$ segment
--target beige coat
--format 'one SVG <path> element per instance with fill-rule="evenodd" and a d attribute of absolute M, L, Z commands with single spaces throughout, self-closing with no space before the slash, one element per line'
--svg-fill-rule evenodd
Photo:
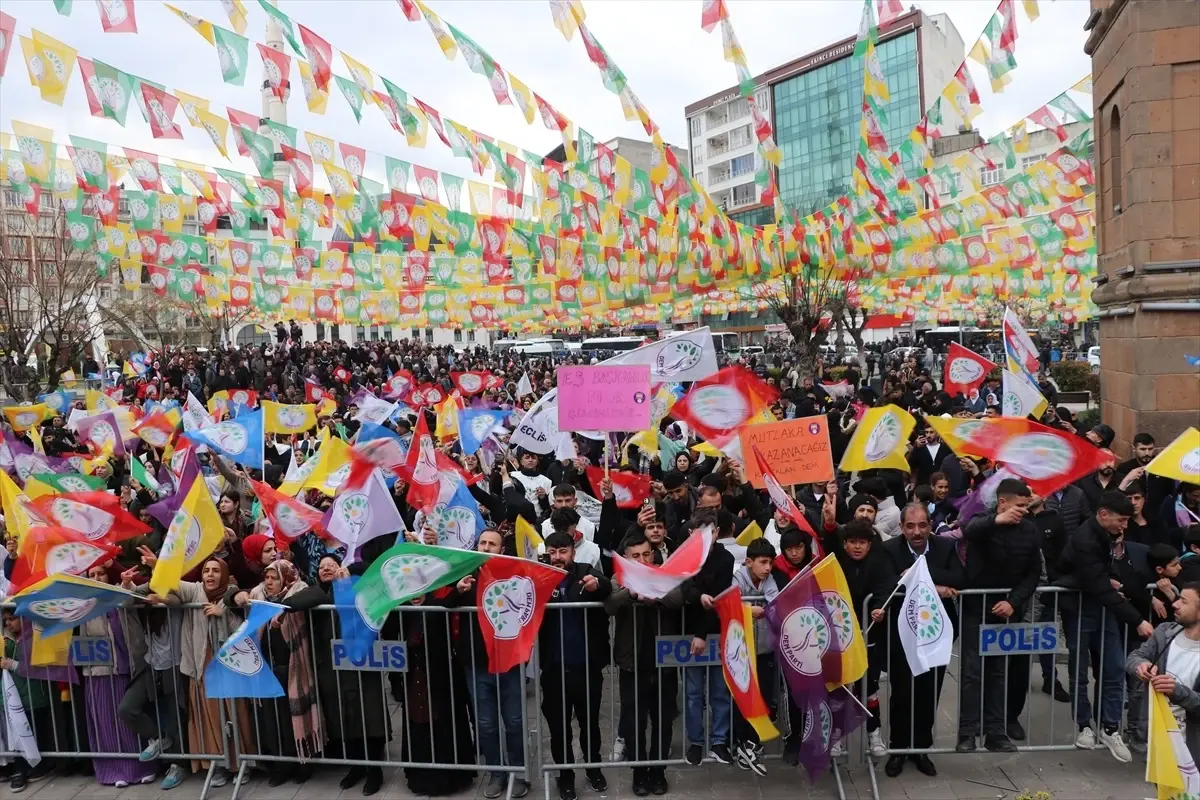
<path fill-rule="evenodd" d="M 231 634 L 240 622 L 226 611 L 224 599 L 215 602 L 221 613 L 215 617 L 206 616 L 202 608 L 190 608 L 183 611 L 180 646 L 181 652 L 180 669 L 183 675 L 196 680 L 202 679 L 210 647 L 213 654 Z M 205 605 L 209 602 L 202 584 L 197 582 L 182 581 L 178 589 L 168 595 L 168 605 L 191 604 Z"/>

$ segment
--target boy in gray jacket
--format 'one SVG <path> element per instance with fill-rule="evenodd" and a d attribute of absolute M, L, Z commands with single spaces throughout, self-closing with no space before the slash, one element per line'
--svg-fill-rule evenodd
<path fill-rule="evenodd" d="M 733 583 L 741 592 L 743 600 L 750 603 L 754 620 L 756 663 L 759 686 L 771 717 L 775 716 L 778 697 L 778 677 L 768 624 L 764 616 L 764 608 L 780 591 L 771 573 L 776 554 L 774 546 L 765 538 L 760 537 L 747 545 L 745 563 L 734 572 Z M 757 733 L 734 704 L 733 715 L 734 759 L 739 768 L 752 771 L 764 777 L 767 771 L 760 759 L 761 744 Z"/>
<path fill-rule="evenodd" d="M 1126 666 L 1127 673 L 1139 679 L 1167 697 L 1183 729 L 1188 749 L 1194 760 L 1200 761 L 1200 583 L 1190 583 L 1183 586 L 1173 605 L 1177 622 L 1158 625 L 1150 638 L 1128 656 Z"/>

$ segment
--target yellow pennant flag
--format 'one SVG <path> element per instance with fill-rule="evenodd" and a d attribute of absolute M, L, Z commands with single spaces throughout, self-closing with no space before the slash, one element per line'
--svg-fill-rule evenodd
<path fill-rule="evenodd" d="M 580 0 L 551 0 L 550 4 L 553 22 L 555 26 L 562 34 L 567 41 L 571 40 L 581 24 L 586 20 L 586 13 Z"/>
<path fill-rule="evenodd" d="M 509 72 L 508 76 L 510 89 L 514 99 L 522 112 L 528 124 L 533 124 L 537 112 L 536 105 L 532 92 L 526 85 Z"/>
<path fill-rule="evenodd" d="M 224 534 L 224 525 L 208 491 L 206 481 L 194 480 L 183 502 L 173 518 L 165 536 L 158 560 L 154 567 L 149 585 L 152 591 L 161 596 L 178 588 L 183 575 L 202 563 L 222 541 Z"/>
<path fill-rule="evenodd" d="M 336 491 L 348 475 L 351 466 L 350 455 L 350 447 L 341 439 L 331 436 L 328 428 L 322 428 L 318 438 L 326 437 L 319 450 L 299 467 L 298 473 L 292 480 L 284 482 L 278 490 L 293 497 L 302 489 L 314 488 L 331 497 L 335 495 Z"/>
<path fill-rule="evenodd" d="M 374 90 L 374 76 L 372 71 L 362 63 L 354 59 L 344 52 L 340 52 L 348 68 L 354 81 L 367 96 L 371 97 Z"/>
<path fill-rule="evenodd" d="M 1184 736 L 1172 712 L 1167 697 L 1151 687 L 1149 691 L 1147 758 L 1145 780 L 1157 786 L 1157 800 L 1182 800 L 1200 795 L 1200 777 Z"/>
<path fill-rule="evenodd" d="M 1190 427 L 1182 433 L 1147 465 L 1146 472 L 1191 484 L 1200 484 L 1200 431 L 1195 427 Z"/>
<path fill-rule="evenodd" d="M 215 37 L 212 24 L 209 22 L 166 3 L 164 3 L 167 9 L 174 13 L 188 24 L 198 33 L 211 45 L 215 45 Z"/>
<path fill-rule="evenodd" d="M 32 520 L 25 508 L 24 503 L 27 498 L 6 471 L 0 470 L 0 505 L 4 514 L 6 526 L 9 532 L 19 540 L 32 524 Z"/>
<path fill-rule="evenodd" d="M 867 649 L 855 610 L 849 586 L 840 564 L 834 555 L 830 554 L 813 568 L 812 573 L 821 589 L 826 602 L 841 662 L 838 680 L 827 684 L 827 688 L 832 691 L 840 685 L 853 684 L 860 680 L 867 670 Z"/>
<path fill-rule="evenodd" d="M 22 51 L 25 57 L 31 84 L 37 87 L 43 100 L 60 106 L 64 103 L 65 95 L 77 60 L 77 50 L 36 30 L 32 30 L 32 39 L 21 38 Z"/>
<path fill-rule="evenodd" d="M 210 111 L 210 101 L 204 98 L 175 90 L 173 93 L 179 102 L 179 106 L 192 127 L 199 127 L 201 122 L 197 112 L 201 110 Z"/>
<path fill-rule="evenodd" d="M 50 178 L 55 158 L 55 146 L 53 142 L 53 131 L 36 125 L 14 120 L 12 126 L 27 177 L 34 182 L 46 188 L 50 188 L 51 182 Z"/>
<path fill-rule="evenodd" d="M 448 397 L 437 407 L 435 435 L 440 440 L 446 440 L 454 438 L 458 435 L 458 428 L 457 423 L 458 419 L 457 412 L 460 407 L 457 393 Z"/>
<path fill-rule="evenodd" d="M 68 630 L 50 637 L 43 636 L 40 630 L 34 627 L 30 658 L 32 666 L 64 666 L 68 663 L 70 647 L 74 631 Z"/>
<path fill-rule="evenodd" d="M 428 120 L 418 107 L 410 105 L 406 107 L 417 123 L 416 129 L 410 133 L 406 128 L 405 135 L 407 144 L 412 147 L 422 148 L 426 147 L 428 137 L 429 125 Z"/>
<path fill-rule="evenodd" d="M 735 540 L 736 544 L 742 547 L 746 547 L 753 541 L 764 536 L 763 531 L 756 521 L 753 521 L 744 528 Z"/>
<path fill-rule="evenodd" d="M 110 410 L 118 408 L 120 404 L 117 401 L 100 390 L 88 389 L 85 394 L 86 409 L 91 412 Z"/>
<path fill-rule="evenodd" d="M 530 560 L 537 560 L 539 550 L 543 545 L 543 539 L 532 525 L 523 516 L 518 516 L 515 525 L 515 539 L 517 556 Z"/>
<path fill-rule="evenodd" d="M 206 132 L 223 157 L 229 158 L 226 145 L 229 123 L 226 118 L 212 113 L 204 109 L 197 108 L 195 112 L 200 125 Z"/>
<path fill-rule="evenodd" d="M 296 434 L 315 427 L 317 423 L 316 404 L 304 404 L 288 405 L 264 400 L 260 402 L 264 413 L 264 429 L 266 433 L 273 433 Z"/>
<path fill-rule="evenodd" d="M 44 402 L 32 405 L 2 407 L 3 412 L 13 429 L 18 432 L 26 431 L 41 423 L 49 416 L 50 412 Z"/>
<path fill-rule="evenodd" d="M 1023 7 L 1028 18 L 1031 22 L 1037 20 L 1040 14 L 1038 3 L 1038 0 L 1023 0 Z"/>
<path fill-rule="evenodd" d="M 1002 416 L 1009 417 L 1023 418 L 1031 416 L 1039 420 L 1049 404 L 1037 388 L 1028 381 L 1023 374 L 1016 373 L 1006 368 L 1002 375 Z"/>
<path fill-rule="evenodd" d="M 453 61 L 457 54 L 457 44 L 455 39 L 446 29 L 440 18 L 419 0 L 414 1 L 422 13 L 441 50 L 447 59 Z"/>
<path fill-rule="evenodd" d="M 225 8 L 229 17 L 230 23 L 234 31 L 240 35 L 244 35 L 247 28 L 248 15 L 242 0 L 222 0 L 222 4 Z"/>
<path fill-rule="evenodd" d="M 890 405 L 869 409 L 864 415 L 846 449 L 839 467 L 841 471 L 851 472 L 874 468 L 891 468 L 909 471 L 904 447 L 915 424 L 915 418 L 901 407 Z"/>
<path fill-rule="evenodd" d="M 298 58 L 296 63 L 300 73 L 302 85 L 305 95 L 307 106 L 310 112 L 321 115 L 325 114 L 328 107 L 329 93 L 327 89 L 320 88 L 316 82 L 311 67 L 307 61 Z"/>

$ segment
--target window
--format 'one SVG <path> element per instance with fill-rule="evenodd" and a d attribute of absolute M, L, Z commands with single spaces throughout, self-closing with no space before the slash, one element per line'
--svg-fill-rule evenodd
<path fill-rule="evenodd" d="M 980 176 L 981 180 L 981 185 L 985 187 L 994 185 L 1003 181 L 1004 177 L 1004 172 L 1003 168 L 998 168 L 994 169 L 987 169 L 981 170 Z"/>
<path fill-rule="evenodd" d="M 383 330 L 383 339 L 389 342 L 393 340 L 393 332 L 391 326 L 385 326 Z"/>
<path fill-rule="evenodd" d="M 473 344 L 476 340 L 476 333 L 474 329 L 469 329 L 467 332 L 467 341 Z"/>
<path fill-rule="evenodd" d="M 317 322 L 316 325 L 315 337 L 317 341 L 323 341 L 325 337 L 325 333 L 326 327 L 323 322 Z"/>
<path fill-rule="evenodd" d="M 39 208 L 46 209 L 50 209 L 54 208 L 55 199 L 51 193 L 43 192 L 39 198 Z"/>
<path fill-rule="evenodd" d="M 694 164 L 699 164 L 704 162 L 704 148 L 702 143 L 700 144 L 695 144 L 692 149 L 693 161 Z"/>
<path fill-rule="evenodd" d="M 962 177 L 960 173 L 952 173 L 949 180 L 942 180 L 943 189 L 941 194 L 946 194 L 957 193 L 961 191 Z"/>
<path fill-rule="evenodd" d="M 754 169 L 754 154 L 748 154 L 736 157 L 730 161 L 730 176 L 735 177 L 752 172 Z"/>
<path fill-rule="evenodd" d="M 462 343 L 462 333 L 463 333 L 461 329 L 455 329 L 453 333 L 453 341 L 456 343 Z"/>
<path fill-rule="evenodd" d="M 361 325 L 355 327 L 354 342 L 359 342 L 366 341 L 367 337 L 366 331 L 366 327 Z"/>
<path fill-rule="evenodd" d="M 740 97 L 729 104 L 729 116 L 732 121 L 749 115 L 749 105 L 745 98 Z"/>
<path fill-rule="evenodd" d="M 690 118 L 690 128 L 692 137 L 699 137 L 702 132 L 703 125 L 702 121 L 702 117 L 698 115 Z"/>
<path fill-rule="evenodd" d="M 756 187 L 754 183 L 749 183 L 734 187 L 732 197 L 734 206 L 744 205 L 756 201 Z"/>
<path fill-rule="evenodd" d="M 42 279 L 52 280 L 56 278 L 57 272 L 57 265 L 53 262 L 42 262 L 41 267 Z"/>
<path fill-rule="evenodd" d="M 20 237 L 9 238 L 7 242 L 10 255 L 17 257 L 29 255 L 30 241 L 28 238 Z"/>
<path fill-rule="evenodd" d="M 765 115 L 769 104 L 769 89 L 763 88 L 756 91 L 755 96 L 755 102 L 759 109 L 759 111 Z"/>
<path fill-rule="evenodd" d="M 426 342 L 433 342 L 433 328 L 425 328 L 425 338 Z"/>
<path fill-rule="evenodd" d="M 732 148 L 742 147 L 751 143 L 750 129 L 748 125 L 730 131 L 729 138 L 729 146 Z"/>
<path fill-rule="evenodd" d="M 413 328 L 410 332 L 410 338 L 414 339 L 418 339 L 420 336 L 420 330 Z"/>
<path fill-rule="evenodd" d="M 37 233 L 41 235 L 47 235 L 55 233 L 56 219 L 53 215 L 39 215 L 37 219 Z"/>
<path fill-rule="evenodd" d="M 1108 138 L 1110 158 L 1110 177 L 1111 188 L 1110 192 L 1111 212 L 1114 216 L 1123 212 L 1123 178 L 1121 148 L 1121 122 L 1119 109 L 1114 105 L 1111 114 L 1111 123 Z"/>
<path fill-rule="evenodd" d="M 4 202 L 7 207 L 19 207 L 23 205 L 23 202 L 19 193 L 12 190 L 4 190 Z"/>
<path fill-rule="evenodd" d="M 1026 156 L 1021 159 L 1021 168 L 1023 172 L 1033 165 L 1045 159 L 1044 156 L 1038 155 Z"/>

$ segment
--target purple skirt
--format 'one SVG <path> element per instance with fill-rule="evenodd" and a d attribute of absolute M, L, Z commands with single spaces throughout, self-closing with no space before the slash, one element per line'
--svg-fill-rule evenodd
<path fill-rule="evenodd" d="M 92 760 L 97 781 L 107 786 L 122 782 L 132 785 L 156 774 L 155 763 L 142 763 L 136 756 L 141 750 L 137 737 L 119 718 L 117 710 L 129 684 L 128 675 L 110 675 L 106 676 L 89 676 L 84 678 L 87 725 L 90 749 L 95 752 L 132 754 L 131 758 L 97 758 Z"/>

